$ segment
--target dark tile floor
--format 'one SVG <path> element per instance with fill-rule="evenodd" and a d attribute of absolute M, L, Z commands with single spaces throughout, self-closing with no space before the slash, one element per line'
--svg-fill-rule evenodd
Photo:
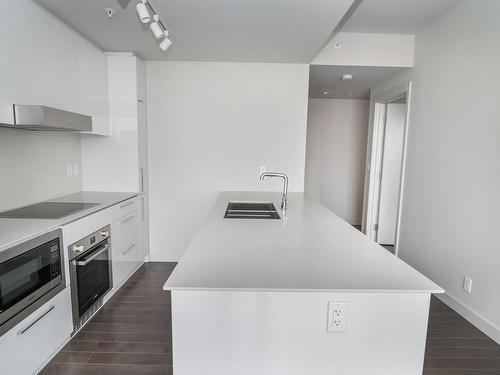
<path fill-rule="evenodd" d="M 175 266 L 175 263 L 149 263 L 141 267 L 86 326 L 72 339 L 42 372 L 43 375 L 89 375 L 93 374 L 106 375 L 172 375 L 171 324 L 170 295 L 161 289 L 163 284 Z M 443 303 L 432 297 L 425 362 L 424 375 L 500 375 L 500 346 L 481 332 Z"/>

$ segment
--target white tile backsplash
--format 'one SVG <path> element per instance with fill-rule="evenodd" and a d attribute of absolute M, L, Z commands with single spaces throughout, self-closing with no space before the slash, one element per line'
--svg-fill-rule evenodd
<path fill-rule="evenodd" d="M 81 146 L 80 135 L 62 132 L 49 132 L 23 131 L 0 128 L 0 211 L 22 206 L 82 190 L 82 180 L 81 173 L 72 173 L 71 177 L 67 176 L 68 165 L 74 170 L 76 164 L 79 171 L 81 167 Z"/>

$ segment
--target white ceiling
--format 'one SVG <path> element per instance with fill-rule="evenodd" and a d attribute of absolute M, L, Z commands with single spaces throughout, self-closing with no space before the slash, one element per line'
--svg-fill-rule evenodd
<path fill-rule="evenodd" d="M 382 82 L 408 69 L 408 68 L 387 67 L 353 66 L 335 66 L 311 65 L 310 67 L 309 98 L 334 99 L 369 99 L 369 90 L 378 83 Z M 353 74 L 353 81 L 344 81 L 340 78 L 345 74 Z M 329 91 L 327 95 L 322 94 L 325 90 Z"/>
<path fill-rule="evenodd" d="M 360 5 L 340 31 L 347 32 L 374 33 L 390 33 L 413 34 L 424 28 L 442 15 L 461 0 L 362 0 Z"/>
<path fill-rule="evenodd" d="M 149 0 L 169 29 L 173 46 L 165 54 L 159 49 L 147 26 L 141 25 L 135 12 L 136 0 L 33 0 L 105 51 L 132 51 L 144 59 L 154 60 L 227 61 L 263 62 L 286 62 L 309 63 L 314 57 L 354 0 Z M 117 9 L 113 19 L 109 20 L 103 10 L 107 7 Z"/>

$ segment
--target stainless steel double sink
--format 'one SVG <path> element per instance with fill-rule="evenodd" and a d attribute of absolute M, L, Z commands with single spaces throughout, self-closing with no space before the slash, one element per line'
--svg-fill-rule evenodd
<path fill-rule="evenodd" d="M 225 213 L 224 218 L 231 219 L 281 219 L 281 218 L 274 205 L 272 202 L 229 202 Z"/>

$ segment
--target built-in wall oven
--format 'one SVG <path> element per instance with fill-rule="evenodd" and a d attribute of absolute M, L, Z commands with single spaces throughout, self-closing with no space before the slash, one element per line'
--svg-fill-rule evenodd
<path fill-rule="evenodd" d="M 61 230 L 56 230 L 15 246 L 0 253 L 0 335 L 7 331 L 64 289 L 65 285 L 62 257 L 62 235 Z"/>
<path fill-rule="evenodd" d="M 68 248 L 70 272 L 73 316 L 74 329 L 75 333 L 102 305 L 104 295 L 112 288 L 111 243 L 111 238 L 110 227 L 107 226 L 73 244 Z"/>

